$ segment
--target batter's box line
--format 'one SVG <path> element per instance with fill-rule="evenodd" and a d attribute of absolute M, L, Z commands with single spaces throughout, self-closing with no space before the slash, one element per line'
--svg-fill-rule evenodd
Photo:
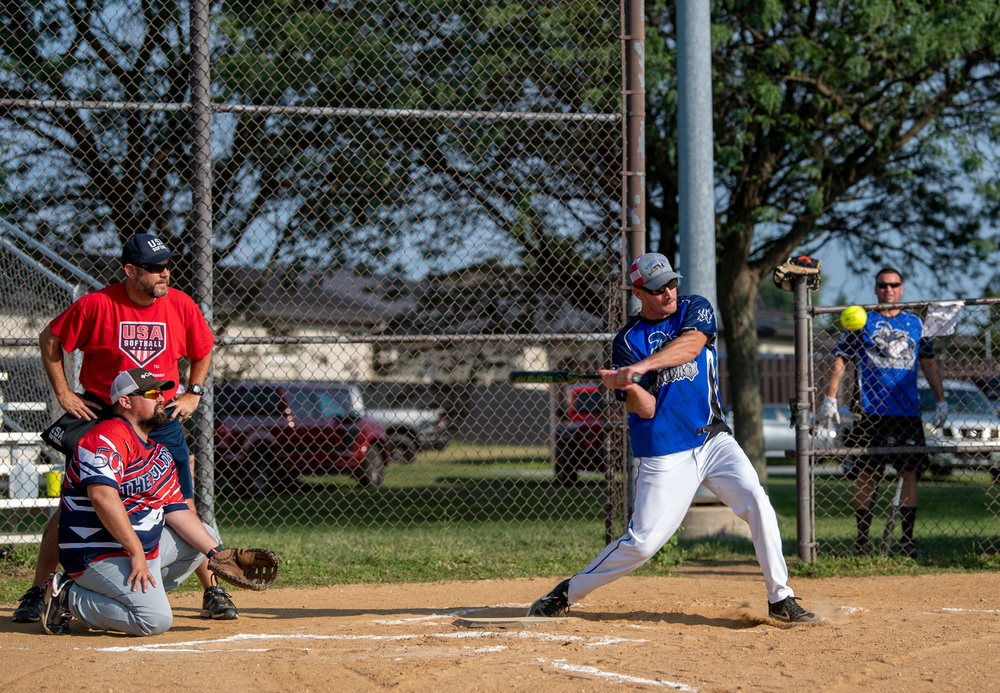
<path fill-rule="evenodd" d="M 210 650 L 199 647 L 206 646 L 216 648 L 220 645 L 231 643 L 271 640 L 316 641 L 348 641 L 393 642 L 434 638 L 449 640 L 509 638 L 510 639 L 537 640 L 545 642 L 580 642 L 589 647 L 597 647 L 622 643 L 644 643 L 648 640 L 603 637 L 587 638 L 580 636 L 541 633 L 525 631 L 503 632 L 489 632 L 470 631 L 466 632 L 387 635 L 330 635 L 308 634 L 239 634 L 216 639 L 187 641 L 174 643 L 150 643 L 137 645 L 94 648 L 97 652 L 192 653 L 215 653 L 221 651 L 269 651 L 265 649 L 239 650 L 228 648 L 224 650 L 214 649 Z"/>
<path fill-rule="evenodd" d="M 497 609 L 512 609 L 527 610 L 531 605 L 531 603 L 520 603 L 516 604 L 505 604 L 454 610 L 439 614 L 437 613 L 430 615 L 396 619 L 373 619 L 372 622 L 381 625 L 403 625 L 409 623 L 416 623 L 466 616 L 479 612 Z M 576 606 L 584 605 L 581 603 Z"/>
<path fill-rule="evenodd" d="M 951 613 L 972 613 L 993 614 L 1000 613 L 1000 610 L 986 609 L 985 610 L 973 609 L 957 608 L 947 607 L 941 609 L 942 612 Z"/>
<path fill-rule="evenodd" d="M 655 679 L 650 679 L 612 672 L 604 671 L 588 665 L 578 665 L 570 664 L 564 659 L 552 660 L 550 661 L 544 658 L 539 658 L 535 661 L 544 664 L 548 664 L 557 669 L 573 673 L 585 675 L 613 683 L 626 683 L 664 687 L 688 693 L 697 693 L 698 689 L 682 683 Z"/>

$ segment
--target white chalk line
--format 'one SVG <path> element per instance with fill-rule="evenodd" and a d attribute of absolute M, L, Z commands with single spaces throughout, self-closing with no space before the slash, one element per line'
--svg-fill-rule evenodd
<path fill-rule="evenodd" d="M 649 679 L 611 672 L 604 671 L 591 666 L 569 664 L 563 659 L 549 661 L 540 657 L 537 661 L 544 664 L 549 664 L 557 669 L 592 676 L 613 683 L 628 683 L 658 686 L 671 688 L 688 693 L 697 693 L 698 689 L 682 683 L 653 679 Z"/>
<path fill-rule="evenodd" d="M 216 639 L 187 641 L 174 643 L 147 643 L 135 645 L 94 648 L 99 652 L 140 652 L 149 653 L 162 652 L 166 653 L 185 652 L 218 652 L 217 646 L 222 644 L 254 641 L 275 640 L 304 641 L 347 641 L 394 642 L 424 639 L 465 640 L 505 638 L 509 639 L 532 640 L 547 642 L 581 642 L 590 647 L 599 647 L 621 643 L 643 643 L 647 640 L 601 637 L 592 638 L 572 635 L 565 635 L 525 631 L 470 631 L 466 632 L 388 635 L 329 635 L 307 634 L 239 634 Z M 250 650 L 232 649 L 226 648 L 226 652 L 251 651 L 269 651 L 257 649 Z M 200 646 L 216 647 L 211 650 L 201 648 Z"/>
<path fill-rule="evenodd" d="M 960 608 L 942 608 L 941 611 L 951 613 L 974 613 L 993 614 L 1000 613 L 1000 610 L 987 609 L 985 610 L 968 609 Z"/>

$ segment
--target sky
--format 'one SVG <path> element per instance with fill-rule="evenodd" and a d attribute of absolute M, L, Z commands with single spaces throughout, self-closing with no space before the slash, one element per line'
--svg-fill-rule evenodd
<path fill-rule="evenodd" d="M 814 305 L 835 305 L 842 291 L 850 303 L 866 304 L 876 302 L 874 290 L 874 269 L 866 275 L 857 275 L 848 269 L 844 260 L 845 254 L 842 246 L 830 245 L 822 252 L 813 256 L 822 260 L 822 275 L 823 281 L 819 298 L 814 297 L 813 301 Z M 977 298 L 983 295 L 986 278 L 952 280 L 945 284 L 929 270 L 923 269 L 904 275 L 904 301 L 919 301 L 942 300 L 957 298 Z"/>

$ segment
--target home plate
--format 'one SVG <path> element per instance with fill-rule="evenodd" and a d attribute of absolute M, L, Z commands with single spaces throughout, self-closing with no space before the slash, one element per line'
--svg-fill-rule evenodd
<path fill-rule="evenodd" d="M 571 617 L 516 616 L 509 616 L 505 617 L 463 617 L 456 620 L 453 625 L 469 628 L 514 628 L 529 627 L 540 624 L 552 624 L 568 622 Z"/>

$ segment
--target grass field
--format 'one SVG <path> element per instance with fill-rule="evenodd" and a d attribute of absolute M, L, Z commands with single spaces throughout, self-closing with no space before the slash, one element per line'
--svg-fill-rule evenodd
<path fill-rule="evenodd" d="M 585 565 L 604 546 L 604 486 L 599 474 L 586 475 L 584 481 L 572 489 L 555 486 L 545 448 L 452 445 L 442 452 L 421 452 L 414 464 L 389 468 L 384 485 L 376 490 L 360 489 L 350 476 L 306 478 L 299 489 L 269 499 L 220 499 L 216 511 L 226 544 L 274 548 L 282 560 L 280 585 L 299 586 L 342 583 L 424 581 L 568 575 Z M 919 560 L 844 557 L 855 530 L 845 498 L 849 498 L 850 482 L 838 477 L 817 482 L 817 527 L 821 559 L 809 565 L 793 563 L 792 572 L 801 575 L 900 573 L 939 570 L 976 570 L 997 568 L 995 553 L 983 549 L 998 539 L 996 495 L 986 475 L 942 483 L 923 482 L 918 537 L 923 554 Z M 752 545 L 746 541 L 707 541 L 669 546 L 642 571 L 648 574 L 667 574 L 678 561 L 753 561 Z M 768 490 L 778 515 L 787 557 L 796 556 L 795 477 L 771 476 Z M 12 602 L 29 585 L 36 548 L 21 545 L 0 566 L 0 602 Z M 195 589 L 193 579 L 184 588 Z"/>

